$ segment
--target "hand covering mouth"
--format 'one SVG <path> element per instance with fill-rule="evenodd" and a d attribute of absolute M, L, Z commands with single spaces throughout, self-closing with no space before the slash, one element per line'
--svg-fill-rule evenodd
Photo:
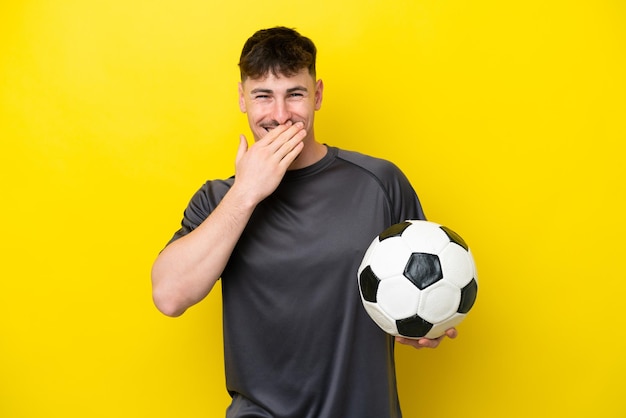
<path fill-rule="evenodd" d="M 279 124 L 275 122 L 270 122 L 266 123 L 260 124 L 260 127 L 266 130 L 266 132 L 268 132 L 273 129 L 280 125 Z"/>
<path fill-rule="evenodd" d="M 280 126 L 280 124 L 276 122 L 272 122 L 268 123 L 260 124 L 260 127 L 266 130 L 266 132 L 268 132 L 273 129 L 279 126 Z M 291 125 L 295 124 L 297 122 L 295 121 L 290 120 L 287 122 L 291 122 Z"/>

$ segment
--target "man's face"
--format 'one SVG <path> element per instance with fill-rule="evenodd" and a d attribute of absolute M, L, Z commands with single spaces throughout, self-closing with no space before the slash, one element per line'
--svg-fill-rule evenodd
<path fill-rule="evenodd" d="M 270 72 L 266 77 L 257 79 L 249 78 L 239 84 L 239 103 L 241 111 L 247 114 L 249 124 L 256 142 L 265 136 L 270 130 L 279 125 L 283 125 L 289 121 L 293 123 L 300 122 L 304 123 L 308 138 L 313 138 L 313 128 L 314 112 L 320 109 L 322 100 L 323 84 L 321 80 L 315 81 L 307 69 L 303 69 L 291 77 L 281 76 L 276 76 Z"/>

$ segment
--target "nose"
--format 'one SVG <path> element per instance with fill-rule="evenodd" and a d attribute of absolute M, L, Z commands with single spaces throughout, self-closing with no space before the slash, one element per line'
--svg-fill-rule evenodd
<path fill-rule="evenodd" d="M 272 114 L 273 119 L 281 125 L 285 124 L 285 123 L 291 119 L 292 115 L 291 111 L 290 111 L 288 103 L 282 100 L 276 100 L 274 106 Z"/>

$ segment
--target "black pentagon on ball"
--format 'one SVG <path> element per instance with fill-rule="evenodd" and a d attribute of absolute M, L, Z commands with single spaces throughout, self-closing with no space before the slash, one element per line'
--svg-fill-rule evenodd
<path fill-rule="evenodd" d="M 396 321 L 396 325 L 399 333 L 403 336 L 417 338 L 425 336 L 432 328 L 433 324 L 423 319 L 417 315 L 412 316 L 407 318 L 401 319 Z"/>
<path fill-rule="evenodd" d="M 448 236 L 451 241 L 459 245 L 465 249 L 467 251 L 469 247 L 468 246 L 465 241 L 461 238 L 462 237 L 449 228 L 448 228 L 444 226 L 440 226 L 440 229 Z"/>
<path fill-rule="evenodd" d="M 374 273 L 370 266 L 366 266 L 361 273 L 359 279 L 360 287 L 363 297 L 366 301 L 375 303 L 377 300 L 376 296 L 380 282 L 380 280 Z"/>
<path fill-rule="evenodd" d="M 473 306 L 477 296 L 477 292 L 478 288 L 476 279 L 472 279 L 461 291 L 461 298 L 458 310 L 458 313 L 467 314 Z"/>
<path fill-rule="evenodd" d="M 443 275 L 439 258 L 437 255 L 426 253 L 412 253 L 405 267 L 404 274 L 415 286 L 422 290 L 442 279 Z"/>
<path fill-rule="evenodd" d="M 378 237 L 380 242 L 385 239 L 396 236 L 400 236 L 411 224 L 411 222 L 406 221 L 404 222 L 398 223 L 391 226 L 386 229 L 381 233 L 380 233 Z"/>

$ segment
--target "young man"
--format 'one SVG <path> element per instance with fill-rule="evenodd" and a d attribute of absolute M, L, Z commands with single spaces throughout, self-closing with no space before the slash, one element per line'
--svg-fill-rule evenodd
<path fill-rule="evenodd" d="M 234 178 L 206 182 L 192 198 L 184 214 L 181 227 L 155 261 L 152 272 L 153 296 L 156 306 L 166 315 L 177 316 L 206 296 L 221 276 L 222 284 L 226 385 L 233 398 L 226 417 L 361 418 L 401 417 L 395 382 L 394 341 L 419 347 L 436 347 L 441 340 L 391 338 L 378 328 L 362 308 L 355 275 L 363 255 L 373 237 L 392 224 L 408 219 L 425 218 L 415 191 L 398 168 L 386 161 L 324 145 L 315 139 L 314 114 L 321 106 L 324 87 L 315 70 L 316 46 L 291 28 L 278 27 L 256 32 L 243 47 L 240 62 L 239 106 L 247 116 L 255 142 L 250 146 L 242 135 L 236 159 Z M 452 328 L 446 335 L 456 337 L 456 331 Z"/>

